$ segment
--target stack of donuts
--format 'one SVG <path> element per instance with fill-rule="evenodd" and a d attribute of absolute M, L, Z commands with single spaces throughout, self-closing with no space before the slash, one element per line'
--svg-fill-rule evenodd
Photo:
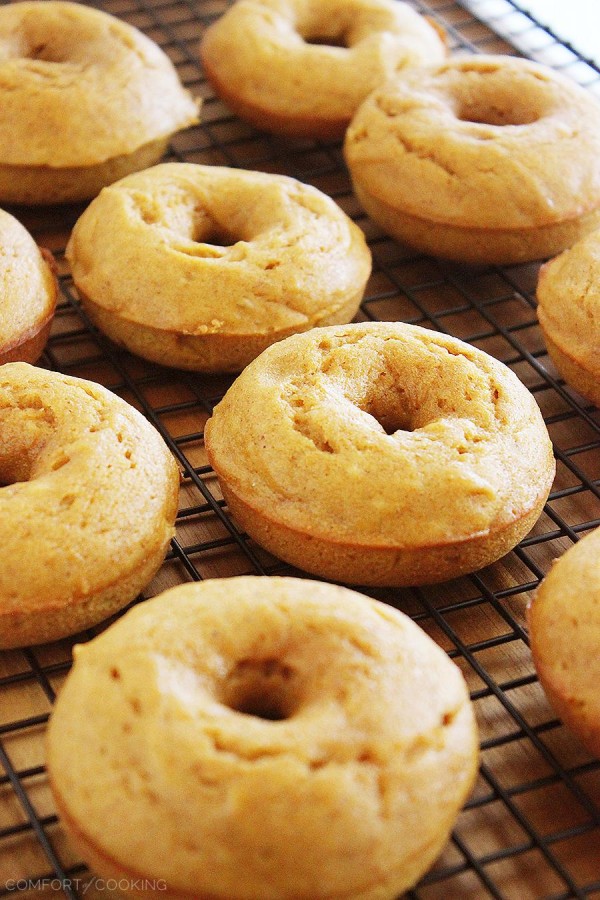
<path fill-rule="evenodd" d="M 462 341 L 403 323 L 354 323 L 372 268 L 364 233 L 328 195 L 285 175 L 161 160 L 174 133 L 198 124 L 200 103 L 182 86 L 171 62 L 147 36 L 103 12 L 61 0 L 28 0 L 0 8 L 0 203 L 25 206 L 85 202 L 65 252 L 84 313 L 110 340 L 153 363 L 199 373 L 240 372 L 205 428 L 207 453 L 235 521 L 263 547 L 314 578 L 358 586 L 401 586 L 440 582 L 483 568 L 510 551 L 534 526 L 548 497 L 555 471 L 551 442 L 535 399 L 507 366 Z M 465 681 L 455 665 L 405 614 L 345 587 L 306 578 L 245 577 L 180 587 L 135 607 L 98 637 L 75 648 L 73 669 L 55 707 L 48 734 L 48 768 L 60 817 L 84 860 L 98 872 L 135 886 L 138 876 L 164 879 L 167 897 L 200 900 L 390 900 L 415 884 L 441 851 L 474 782 L 478 733 Z M 598 403 L 596 360 L 600 265 L 600 103 L 586 91 L 545 66 L 510 56 L 448 56 L 444 33 L 400 0 L 238 0 L 204 32 L 199 51 L 206 77 L 235 114 L 283 140 L 341 141 L 356 197 L 382 231 L 422 252 L 470 265 L 516 263 L 562 255 L 542 269 L 539 319 L 556 365 L 581 394 Z M 0 524 L 6 548 L 0 568 L 0 649 L 56 640 L 100 623 L 135 600 L 162 564 L 174 531 L 180 472 L 160 433 L 135 409 L 97 384 L 36 367 L 49 334 L 57 297 L 56 268 L 14 215 L 0 211 L 4 315 L 0 319 Z M 549 599 L 531 607 L 537 665 L 560 711 L 597 753 L 600 712 L 577 718 L 549 672 L 541 631 Z M 33 554 L 40 564 L 26 574 L 18 561 Z"/>

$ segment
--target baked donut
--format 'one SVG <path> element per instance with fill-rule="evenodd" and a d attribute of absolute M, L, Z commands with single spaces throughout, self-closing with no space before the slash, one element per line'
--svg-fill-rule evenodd
<path fill-rule="evenodd" d="M 403 67 L 443 61 L 447 53 L 441 31 L 407 4 L 396 0 L 239 0 L 207 29 L 201 42 L 200 55 L 204 70 L 216 92 L 236 114 L 262 129 L 289 136 L 328 138 L 341 138 L 354 112 L 370 91 Z"/>
<path fill-rule="evenodd" d="M 0 534 L 3 552 L 0 567 L 0 649 L 52 641 L 97 623 L 131 601 L 150 580 L 163 561 L 173 529 L 178 499 L 179 475 L 173 458 L 155 429 L 127 403 L 96 384 L 16 362 L 0 366 Z"/>
<path fill-rule="evenodd" d="M 215 410 L 205 429 L 206 449 L 233 517 L 258 543 L 288 563 L 325 578 L 364 585 L 412 585 L 442 581 L 479 569 L 508 552 L 534 526 L 549 492 L 555 468 L 549 437 L 533 396 L 507 367 L 484 353 L 456 339 L 403 323 L 364 323 L 320 329 L 290 338 L 268 349 L 239 376 Z"/>
<path fill-rule="evenodd" d="M 133 171 L 152 165 L 163 155 L 171 134 L 198 121 L 198 104 L 181 85 L 172 63 L 158 46 L 138 30 L 108 14 L 85 5 L 55 0 L 33 0 L 0 6 L 0 202 L 32 205 L 78 201 L 93 197 L 105 185 Z"/>
<path fill-rule="evenodd" d="M 238 371 L 270 344 L 293 333 L 319 325 L 348 322 L 357 311 L 371 268 L 371 257 L 362 232 L 331 199 L 314 188 L 284 176 L 212 166 L 170 162 L 136 174 L 104 190 L 85 211 L 75 226 L 66 252 L 81 301 L 93 322 L 117 343 L 156 363 L 200 371 Z"/>
<path fill-rule="evenodd" d="M 600 529 L 595 529 L 566 552 L 555 563 L 537 591 L 528 609 L 528 621 L 532 654 L 539 679 L 549 700 L 559 717 L 573 731 L 592 754 L 600 758 L 600 698 L 598 691 L 600 676 Z"/>
<path fill-rule="evenodd" d="M 390 235 L 426 253 L 468 263 L 516 263 L 554 255 L 600 224 L 600 103 L 594 95 L 567 77 L 547 67 L 522 58 L 507 56 L 478 55 L 457 57 L 432 68 L 404 72 L 372 93 L 357 112 L 346 135 L 344 152 L 358 199 L 367 213 Z"/>
<path fill-rule="evenodd" d="M 600 339 L 600 231 L 595 231 L 540 268 L 537 289 L 538 308 L 537 312 L 547 348 L 554 363 L 565 380 L 582 395 L 600 406 L 600 363 L 598 359 L 598 346 Z"/>
<path fill-rule="evenodd" d="M 75 649 L 75 663 L 59 695 L 48 730 L 47 765 L 59 815 L 79 853 L 96 872 L 119 883 L 125 893 L 151 896 L 144 884 L 161 880 L 161 896 L 183 900 L 390 900 L 415 883 L 440 852 L 474 780 L 478 751 L 473 709 L 460 670 L 416 624 L 395 609 L 344 588 L 299 579 L 247 576 L 182 585 L 134 608 L 99 637 Z"/>
<path fill-rule="evenodd" d="M 0 364 L 20 360 L 32 363 L 39 358 L 46 344 L 55 310 L 58 291 L 54 260 L 50 252 L 38 248 L 30 234 L 18 220 L 8 213 L 0 209 L 0 324 Z"/>

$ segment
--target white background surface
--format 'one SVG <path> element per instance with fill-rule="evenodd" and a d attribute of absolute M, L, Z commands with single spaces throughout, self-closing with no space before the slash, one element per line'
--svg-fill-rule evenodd
<path fill-rule="evenodd" d="M 533 14 L 540 24 L 549 26 L 561 39 L 570 42 L 579 53 L 594 60 L 598 64 L 600 64 L 600 0 L 517 0 L 517 4 L 524 10 Z"/>

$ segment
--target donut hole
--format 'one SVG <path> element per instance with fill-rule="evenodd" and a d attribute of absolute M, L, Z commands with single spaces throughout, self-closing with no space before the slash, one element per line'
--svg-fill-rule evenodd
<path fill-rule="evenodd" d="M 56 41 L 48 40 L 39 35 L 29 35 L 21 34 L 3 38 L 0 48 L 0 57 L 3 61 L 12 60 L 53 63 L 58 64 L 63 64 L 70 61 L 70 55 L 64 46 L 58 46 Z"/>
<path fill-rule="evenodd" d="M 226 254 L 227 248 L 237 245 L 241 239 L 222 228 L 215 225 L 214 227 L 208 229 L 204 228 L 192 229 L 184 235 L 184 242 L 175 242 L 174 246 L 179 252 L 191 257 L 220 259 Z M 243 259 L 244 250 L 242 249 L 238 256 Z"/>
<path fill-rule="evenodd" d="M 6 487 L 15 484 L 26 482 L 32 479 L 32 472 L 34 460 L 27 456 L 4 456 L 0 454 L 0 487 Z"/>
<path fill-rule="evenodd" d="M 329 10 L 324 10 L 320 4 L 295 4 L 295 16 L 289 22 L 290 27 L 302 40 L 304 44 L 342 49 L 350 49 L 364 40 L 376 38 L 386 30 L 384 22 L 367 9 L 361 8 L 361 4 L 352 6 L 345 2 L 335 2 Z"/>
<path fill-rule="evenodd" d="M 275 658 L 257 659 L 245 659 L 238 661 L 225 678 L 220 699 L 224 705 L 239 713 L 270 721 L 280 721 L 289 718 L 297 708 L 299 701 L 298 679 L 293 668 Z"/>
<path fill-rule="evenodd" d="M 306 44 L 318 46 L 324 46 L 349 49 L 350 44 L 346 34 L 339 33 L 341 34 L 327 35 L 316 34 L 302 35 L 303 39 Z"/>
<path fill-rule="evenodd" d="M 215 246 L 224 247 L 234 246 L 240 239 L 223 228 L 215 224 L 213 228 L 206 230 L 194 229 L 189 239 L 199 244 L 210 244 Z"/>
<path fill-rule="evenodd" d="M 538 85 L 516 84 L 511 80 L 507 83 L 499 81 L 496 77 L 496 69 L 488 73 L 464 73 L 465 77 L 453 86 L 454 102 L 454 113 L 460 121 L 500 127 L 529 125 L 539 120 L 543 114 L 545 103 Z"/>
<path fill-rule="evenodd" d="M 233 246 L 241 239 L 239 235 L 235 234 L 225 225 L 213 218 L 202 204 L 198 204 L 185 192 L 171 189 L 158 199 L 149 197 L 145 192 L 131 191 L 131 200 L 142 222 L 149 227 L 167 228 L 172 232 L 174 244 L 179 251 L 198 256 L 213 255 L 209 249 L 214 246 L 220 248 Z M 182 241 L 197 245 L 196 247 L 186 247 Z"/>
<path fill-rule="evenodd" d="M 515 103 L 511 105 L 498 102 L 483 103 L 474 97 L 471 102 L 463 102 L 456 111 L 457 118 L 462 121 L 493 126 L 518 126 L 531 124 L 537 121 L 539 117 L 527 106 Z"/>
<path fill-rule="evenodd" d="M 55 28 L 43 21 L 43 15 L 37 10 L 24 18 L 21 28 L 4 43 L 4 49 L 8 56 L 17 59 L 59 64 L 68 63 L 81 56 L 88 43 L 87 39 L 80 34 L 74 32 L 68 21 L 61 22 L 61 28 Z"/>
<path fill-rule="evenodd" d="M 531 125 L 551 112 L 554 104 L 546 77 L 538 77 L 538 73 L 502 64 L 493 58 L 483 59 L 476 57 L 458 62 L 450 60 L 437 69 L 437 85 L 443 97 L 458 120 L 470 123 L 498 127 Z"/>
<path fill-rule="evenodd" d="M 297 17 L 289 23 L 292 28 L 305 44 L 311 45 L 349 49 L 354 42 L 353 38 L 356 27 L 356 19 L 350 19 L 342 3 L 335 12 L 325 13 L 317 7 L 306 6 L 302 11 L 296 9 Z"/>
<path fill-rule="evenodd" d="M 19 407 L 2 410 L 0 433 L 0 486 L 7 486 L 30 481 L 37 477 L 39 466 L 48 461 L 47 445 L 55 430 L 55 419 L 52 410 L 45 407 L 41 398 L 37 393 L 26 394 L 24 390 Z"/>
<path fill-rule="evenodd" d="M 46 62 L 59 63 L 63 63 L 67 61 L 65 54 L 60 52 L 54 43 L 50 41 L 40 41 L 29 44 L 24 53 L 23 58 L 31 60 L 38 60 Z"/>
<path fill-rule="evenodd" d="M 372 404 L 364 410 L 376 420 L 381 426 L 387 435 L 392 435 L 398 431 L 411 432 L 415 430 L 415 426 L 412 415 L 406 410 L 393 405 L 388 405 L 380 401 Z"/>
<path fill-rule="evenodd" d="M 185 237 L 198 244 L 210 244 L 223 247 L 232 246 L 240 240 L 240 236 L 236 234 L 225 224 L 212 216 L 203 205 L 197 203 L 189 212 L 189 216 L 184 226 Z"/>
<path fill-rule="evenodd" d="M 360 408 L 374 418 L 389 436 L 399 431 L 412 432 L 423 425 L 406 390 L 403 386 L 386 384 L 389 380 L 387 373 L 381 373 L 378 386 L 359 404 Z"/>

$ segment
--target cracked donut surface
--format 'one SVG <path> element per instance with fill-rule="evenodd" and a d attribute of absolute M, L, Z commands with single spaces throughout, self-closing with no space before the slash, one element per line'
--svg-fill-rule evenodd
<path fill-rule="evenodd" d="M 171 454 L 155 429 L 131 406 L 99 385 L 19 363 L 8 363 L 0 368 L 0 516 L 3 552 L 0 567 L 0 648 L 47 642 L 73 633 L 99 622 L 129 602 L 150 581 L 163 560 L 172 534 L 179 493 L 179 472 Z"/>
<path fill-rule="evenodd" d="M 159 46 L 134 27 L 102 11 L 62 0 L 28 0 L 0 7 L 0 199 L 6 203 L 43 204 L 87 199 L 97 194 L 102 187 L 132 171 L 150 166 L 163 155 L 170 135 L 198 121 L 198 104 L 181 84 L 174 66 Z"/>
<path fill-rule="evenodd" d="M 232 513 L 248 533 L 277 556 L 314 574 L 358 584 L 413 584 L 440 581 L 482 567 L 506 553 L 534 526 L 553 481 L 554 463 L 548 434 L 533 396 L 507 367 L 484 353 L 456 339 L 415 326 L 398 323 L 367 323 L 321 329 L 289 338 L 266 351 L 238 377 L 208 421 L 205 432 L 207 452 Z"/>
<path fill-rule="evenodd" d="M 600 174 L 595 161 L 600 153 L 600 102 L 589 91 L 548 67 L 517 57 L 476 55 L 451 59 L 441 65 L 402 74 L 375 90 L 358 111 L 346 135 L 345 154 L 357 195 L 366 211 L 388 233 L 428 253 L 467 262 L 518 262 L 554 255 L 600 224 Z"/>
<path fill-rule="evenodd" d="M 331 198 L 314 188 L 284 176 L 194 164 L 169 163 L 133 175 L 106 189 L 86 210 L 74 228 L 67 250 L 77 290 L 93 321 L 113 339 L 139 355 L 162 364 L 202 371 L 238 371 L 274 341 L 315 326 L 348 322 L 357 311 L 371 268 L 371 256 L 362 232 Z"/>
<path fill-rule="evenodd" d="M 414 622 L 393 608 L 340 587 L 299 579 L 249 576 L 179 586 L 134 608 L 101 636 L 75 650 L 75 663 L 55 706 L 48 734 L 48 766 L 59 813 L 86 862 L 106 878 L 164 878 L 164 897 L 200 900 L 391 900 L 415 882 L 439 854 L 472 785 L 477 765 L 478 743 L 472 705 L 459 668 Z"/>
<path fill-rule="evenodd" d="M 206 30 L 199 49 L 202 65 L 217 94 L 240 116 L 260 128 L 284 135 L 341 139 L 354 112 L 371 90 L 405 67 L 440 62 L 446 57 L 446 48 L 440 30 L 406 3 L 395 0 L 238 0 Z"/>

